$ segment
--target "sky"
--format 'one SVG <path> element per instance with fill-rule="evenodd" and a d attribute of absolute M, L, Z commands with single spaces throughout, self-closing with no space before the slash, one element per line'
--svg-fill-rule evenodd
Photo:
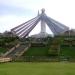
<path fill-rule="evenodd" d="M 20 24 L 25 22 L 35 17 L 35 15 L 36 17 L 38 13 L 38 9 L 41 14 L 41 9 L 44 8 L 45 8 L 45 12 L 47 15 L 55 20 L 56 20 L 65 25 L 71 28 L 71 29 L 75 29 L 75 0 L 0 0 L 0 32 L 8 31 L 12 29 L 14 27 L 20 25 Z M 30 33 L 33 34 L 39 32 L 40 32 L 40 23 L 39 26 L 38 24 L 36 28 L 35 26 L 35 29 Z M 49 32 L 49 30 L 47 26 L 46 29 L 47 27 L 47 32 Z"/>

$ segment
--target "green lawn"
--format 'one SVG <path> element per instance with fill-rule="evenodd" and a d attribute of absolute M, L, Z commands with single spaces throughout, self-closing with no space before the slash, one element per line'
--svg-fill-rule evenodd
<path fill-rule="evenodd" d="M 49 63 L 27 63 L 21 62 L 23 63 L 8 63 L 0 64 L 0 75 L 75 75 L 75 63 L 70 63 L 64 62 L 66 63 L 62 62 L 55 62 L 51 63 L 53 62 Z"/>
<path fill-rule="evenodd" d="M 48 47 L 31 47 L 28 51 L 23 54 L 26 56 L 47 56 L 48 54 Z"/>

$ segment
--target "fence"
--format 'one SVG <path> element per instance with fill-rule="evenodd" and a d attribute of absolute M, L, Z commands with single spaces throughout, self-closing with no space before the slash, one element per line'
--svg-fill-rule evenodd
<path fill-rule="evenodd" d="M 6 58 L 0 57 L 0 63 L 7 62 L 13 61 L 12 60 L 11 58 Z"/>
<path fill-rule="evenodd" d="M 57 62 L 64 61 L 75 62 L 75 57 L 71 57 L 67 56 L 69 57 L 61 56 L 62 57 L 54 56 L 55 57 L 49 56 L 20 56 L 22 57 L 17 57 L 13 59 L 13 61 L 22 62 Z"/>

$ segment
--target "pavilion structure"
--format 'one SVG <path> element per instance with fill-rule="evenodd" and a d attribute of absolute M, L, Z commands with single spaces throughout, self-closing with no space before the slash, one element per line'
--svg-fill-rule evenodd
<path fill-rule="evenodd" d="M 41 32 L 38 34 L 34 36 L 39 37 L 45 37 L 49 35 L 46 33 L 46 26 L 47 24 L 50 30 L 51 30 L 54 35 L 54 36 L 59 35 L 69 30 L 69 27 L 66 26 L 56 21 L 49 17 L 45 14 L 45 9 L 40 10 L 42 11 L 41 14 L 39 14 L 35 17 L 28 21 L 12 29 L 11 28 L 11 32 L 15 35 L 16 35 L 20 38 L 24 38 L 24 37 L 28 36 L 29 33 L 34 29 L 36 25 L 38 25 L 39 22 L 41 22 Z"/>

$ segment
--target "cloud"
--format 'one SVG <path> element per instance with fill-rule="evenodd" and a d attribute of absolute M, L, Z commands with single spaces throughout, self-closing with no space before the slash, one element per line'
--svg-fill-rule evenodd
<path fill-rule="evenodd" d="M 24 16 L 28 15 L 32 15 L 33 13 L 33 11 L 29 9 L 18 7 L 11 6 L 7 5 L 0 5 L 0 16 L 11 15 L 22 16 L 26 15 Z"/>

